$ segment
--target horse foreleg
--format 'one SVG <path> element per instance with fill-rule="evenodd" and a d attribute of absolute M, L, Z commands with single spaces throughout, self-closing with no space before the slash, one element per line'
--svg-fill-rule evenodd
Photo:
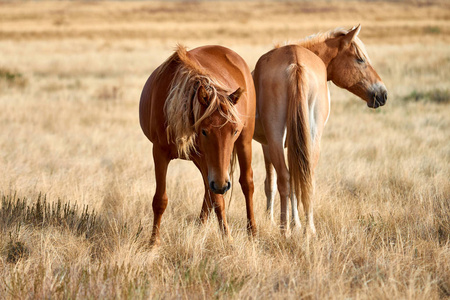
<path fill-rule="evenodd" d="M 201 212 L 200 215 L 200 221 L 204 224 L 208 219 L 211 211 L 213 208 L 216 213 L 220 228 L 223 234 L 227 236 L 231 240 L 232 240 L 226 218 L 225 207 L 225 203 L 224 199 L 222 195 L 215 194 L 210 190 L 209 185 L 205 182 L 207 182 L 207 177 L 203 175 L 204 179 L 205 189 L 205 194 Z"/>
<path fill-rule="evenodd" d="M 209 193 L 211 193 L 208 186 L 206 184 L 205 187 L 205 193 L 201 210 L 199 219 L 203 224 L 208 220 L 212 206 L 212 201 L 208 194 Z"/>
<path fill-rule="evenodd" d="M 262 145 L 266 173 L 265 186 L 265 193 L 267 201 L 267 206 L 266 210 L 269 217 L 272 223 L 274 223 L 273 207 L 276 190 L 276 175 L 274 171 L 273 165 L 270 159 L 269 147 L 266 145 Z"/>
<path fill-rule="evenodd" d="M 256 236 L 256 224 L 254 216 L 253 203 L 254 186 L 253 177 L 253 171 L 251 166 L 252 152 L 251 145 L 251 141 L 247 143 L 242 142 L 238 140 L 236 147 L 237 154 L 239 162 L 240 170 L 240 175 L 239 182 L 246 201 L 247 225 L 247 231 L 249 235 Z"/>
<path fill-rule="evenodd" d="M 197 157 L 193 157 L 192 160 L 202 175 L 205 191 L 203 201 L 199 219 L 203 225 L 208 219 L 211 211 L 213 207 L 212 205 L 212 201 L 213 201 L 210 196 L 212 192 L 210 191 L 208 182 L 206 174 L 207 174 L 207 167 L 202 164 L 202 160 L 201 159 Z"/>
<path fill-rule="evenodd" d="M 155 169 L 156 187 L 155 196 L 154 194 L 152 205 L 154 216 L 151 240 L 150 242 L 152 246 L 158 246 L 160 243 L 160 225 L 162 216 L 167 206 L 168 200 L 166 189 L 166 178 L 168 165 L 170 161 L 166 154 L 163 150 L 156 146 L 153 146 L 153 154 Z"/>
<path fill-rule="evenodd" d="M 225 210 L 225 203 L 223 195 L 215 194 L 211 192 L 210 191 L 210 195 L 212 202 L 212 204 L 218 220 L 219 224 L 219 226 L 223 234 L 228 237 L 229 240 L 233 240 L 232 239 L 229 228 L 227 222 Z"/>
<path fill-rule="evenodd" d="M 225 203 L 222 195 L 214 194 L 210 189 L 207 176 L 207 167 L 201 159 L 197 157 L 193 157 L 193 162 L 201 172 L 204 184 L 205 192 L 204 198 L 200 215 L 200 220 L 203 224 L 206 222 L 212 209 L 214 210 L 218 218 L 219 226 L 224 235 L 226 235 L 231 241 L 231 237 L 226 218 L 225 209 Z"/>

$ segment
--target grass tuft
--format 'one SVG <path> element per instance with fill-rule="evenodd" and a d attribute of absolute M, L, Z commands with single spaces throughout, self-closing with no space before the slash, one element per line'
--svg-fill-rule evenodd
<path fill-rule="evenodd" d="M 13 71 L 9 69 L 5 68 L 0 68 L 0 84 L 4 83 L 9 87 L 24 87 L 27 85 L 27 81 L 22 74 L 16 71 Z"/>
<path fill-rule="evenodd" d="M 436 199 L 433 203 L 433 207 L 435 218 L 434 220 L 435 224 L 434 224 L 437 231 L 438 236 L 439 244 L 444 245 L 450 245 L 450 198 L 443 201 L 440 201 Z"/>
<path fill-rule="evenodd" d="M 123 93 L 120 87 L 116 86 L 104 86 L 98 90 L 96 95 L 97 99 L 101 100 L 102 101 L 115 101 L 121 98 Z"/>
<path fill-rule="evenodd" d="M 438 89 L 434 89 L 436 90 L 426 91 L 428 92 L 422 91 L 418 91 L 414 90 L 409 94 L 402 99 L 405 101 L 409 101 L 416 102 L 420 101 L 437 103 L 441 104 L 445 104 L 450 102 L 450 92 L 448 89 L 442 90 Z"/>
<path fill-rule="evenodd" d="M 18 231 L 24 227 L 35 230 L 43 230 L 47 228 L 52 227 L 65 234 L 83 238 L 90 243 L 90 254 L 92 259 L 101 259 L 106 251 L 110 251 L 117 246 L 116 241 L 129 235 L 133 236 L 133 242 L 137 242 L 144 228 L 141 222 L 137 226 L 131 226 L 125 221 L 121 221 L 106 214 L 97 215 L 94 209 L 90 210 L 87 205 L 81 207 L 76 204 L 64 203 L 59 199 L 56 202 L 48 203 L 46 195 L 39 194 L 36 200 L 31 202 L 24 198 L 19 198 L 15 192 L 14 194 L 3 195 L 0 208 L 0 234 L 5 234 L 14 230 Z M 27 256 L 29 252 L 23 243 L 12 238 L 6 247 L 5 253 L 7 261 L 16 262 L 20 257 Z"/>
<path fill-rule="evenodd" d="M 94 234 L 96 230 L 97 215 L 94 210 L 89 211 L 88 205 L 81 208 L 75 204 L 73 206 L 69 203 L 63 203 L 59 198 L 57 202 L 52 203 L 48 203 L 45 195 L 40 194 L 35 202 L 28 204 L 25 198 L 22 199 L 13 194 L 3 195 L 0 210 L 0 222 L 2 230 L 7 230 L 13 226 L 30 225 L 34 227 L 39 227 L 56 226 L 68 229 L 80 236 L 83 234 L 88 238 Z"/>
<path fill-rule="evenodd" d="M 15 264 L 19 259 L 28 257 L 30 252 L 30 250 L 26 246 L 24 242 L 17 240 L 17 238 L 13 238 L 11 232 L 10 235 L 10 239 L 4 250 L 6 257 L 6 262 Z"/>
<path fill-rule="evenodd" d="M 440 27 L 436 26 L 428 26 L 424 28 L 424 33 L 427 34 L 440 34 L 442 31 Z"/>

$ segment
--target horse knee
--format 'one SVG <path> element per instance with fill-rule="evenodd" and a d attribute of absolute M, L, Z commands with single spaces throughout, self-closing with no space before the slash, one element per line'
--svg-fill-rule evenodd
<path fill-rule="evenodd" d="M 158 197 L 156 194 L 153 199 L 152 206 L 154 214 L 160 215 L 163 214 L 166 208 L 168 203 L 168 199 L 167 195 L 165 195 Z"/>
<path fill-rule="evenodd" d="M 247 176 L 241 176 L 239 180 L 239 182 L 243 191 L 246 192 L 255 190 L 254 189 L 254 183 L 251 175 L 250 177 Z"/>

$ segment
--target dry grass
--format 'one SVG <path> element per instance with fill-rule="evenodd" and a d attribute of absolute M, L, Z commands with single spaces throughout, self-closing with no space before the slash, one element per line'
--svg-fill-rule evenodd
<path fill-rule="evenodd" d="M 449 104 L 450 68 L 450 8 L 447 2 L 247 2 L 205 2 L 190 1 L 180 3 L 134 2 L 0 2 L 0 192 L 3 196 L 0 213 L 0 299 L 57 298 L 367 298 L 433 299 L 450 297 L 450 108 Z M 298 39 L 307 35 L 339 26 L 348 27 L 362 23 L 361 39 L 365 42 L 372 60 L 389 90 L 388 104 L 381 109 L 371 110 L 355 96 L 332 86 L 332 113 L 322 141 L 323 149 L 318 171 L 315 204 L 317 239 L 299 233 L 283 238 L 265 216 L 264 169 L 260 146 L 254 143 L 255 211 L 259 234 L 253 242 L 246 237 L 244 200 L 236 183 L 228 215 L 234 243 L 222 239 L 214 217 L 204 227 L 197 224 L 203 190 L 200 175 L 191 162 L 172 161 L 168 176 L 169 205 L 162 222 L 162 246 L 156 250 L 147 249 L 152 221 L 151 200 L 155 189 L 150 144 L 141 132 L 138 120 L 138 98 L 146 78 L 172 51 L 177 41 L 191 47 L 218 43 L 232 48 L 242 55 L 252 68 L 259 57 L 272 47 L 272 43 Z"/>

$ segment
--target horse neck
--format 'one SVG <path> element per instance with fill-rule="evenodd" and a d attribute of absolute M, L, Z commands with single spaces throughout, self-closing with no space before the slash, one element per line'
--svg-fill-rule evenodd
<path fill-rule="evenodd" d="M 331 41 L 322 41 L 324 42 L 320 42 L 305 46 L 303 46 L 314 53 L 321 58 L 325 65 L 327 69 L 327 79 L 328 81 L 333 80 L 330 78 L 331 72 L 330 67 L 329 67 L 331 62 L 338 54 L 339 48 L 339 44 L 334 42 L 335 41 L 329 42 Z"/>

